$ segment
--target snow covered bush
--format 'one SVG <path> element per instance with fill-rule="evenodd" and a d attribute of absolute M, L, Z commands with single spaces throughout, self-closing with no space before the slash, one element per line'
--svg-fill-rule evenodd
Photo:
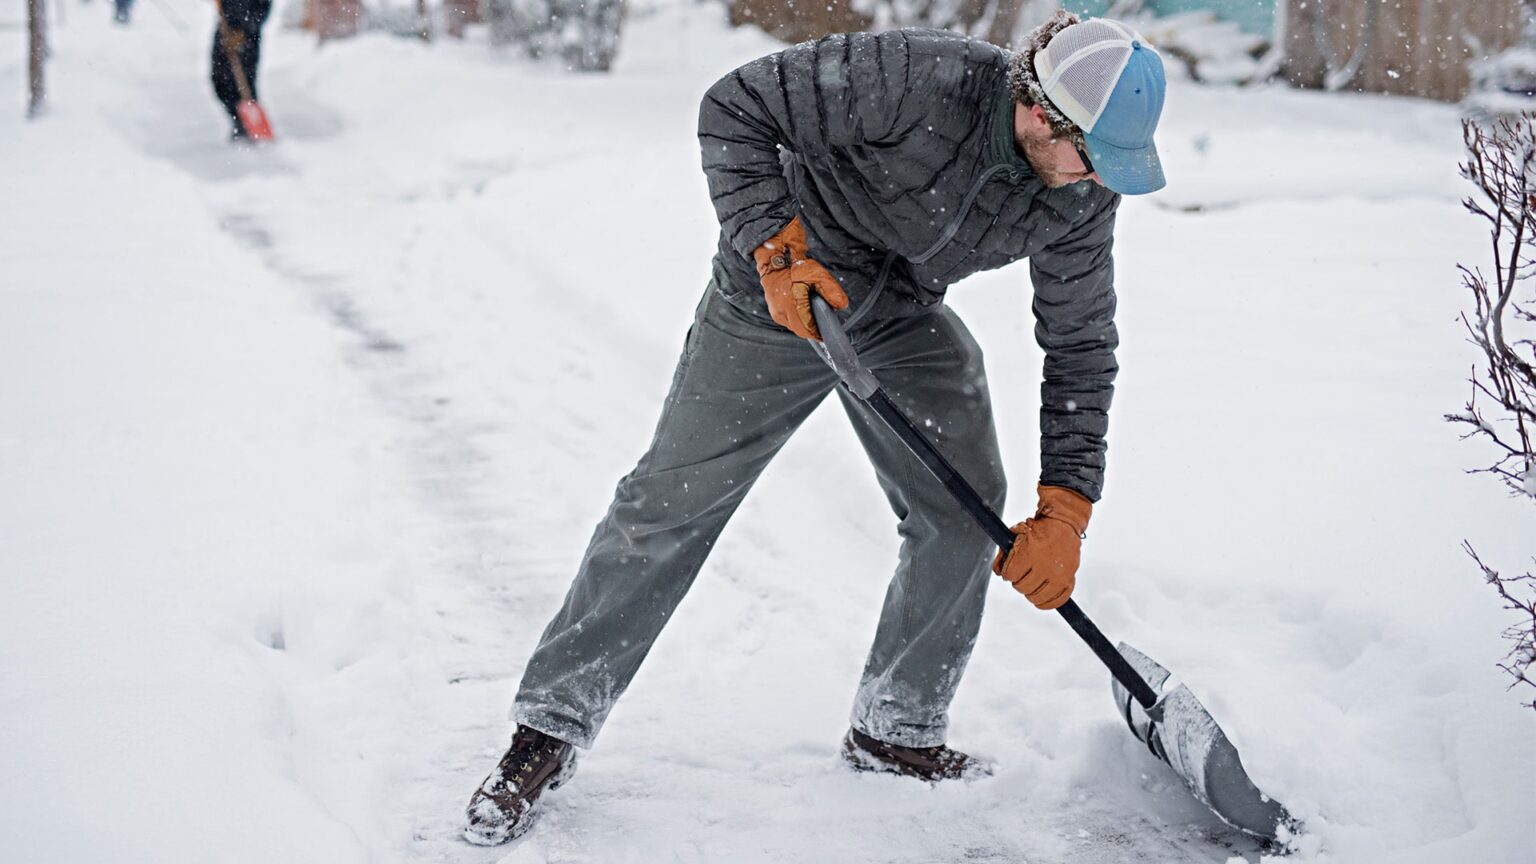
<path fill-rule="evenodd" d="M 1536 0 L 1524 0 L 1521 5 L 1521 37 L 1517 44 L 1497 54 L 1469 65 L 1470 87 L 1462 106 L 1468 116 L 1483 119 L 1512 115 L 1536 109 Z"/>
<path fill-rule="evenodd" d="M 1054 13 L 1062 5 L 1056 0 L 851 0 L 850 5 L 854 10 L 871 18 L 875 29 L 914 26 L 960 31 L 1000 44 L 1016 44 L 1020 38 Z"/>
<path fill-rule="evenodd" d="M 322 39 L 353 35 L 360 29 L 380 29 L 400 35 L 430 39 L 440 33 L 462 39 L 470 25 L 487 24 L 491 43 L 499 47 L 518 46 L 531 57 L 557 57 L 569 69 L 579 71 L 608 71 L 617 52 L 625 0 L 322 0 L 311 0 L 318 5 L 336 7 L 351 4 L 350 20 L 343 20 L 342 32 L 327 33 L 325 11 L 312 16 L 302 7 L 291 4 L 289 26 L 315 26 Z"/>
<path fill-rule="evenodd" d="M 825 0 L 800 2 L 776 0 L 726 0 L 733 25 L 756 25 L 776 38 L 789 42 L 820 38 L 831 33 L 858 30 L 880 31 L 902 27 L 924 27 L 961 32 L 999 44 L 1010 45 L 1062 7 L 1059 0 Z"/>
<path fill-rule="evenodd" d="M 1124 17 L 1125 21 L 1151 42 L 1165 58 L 1182 65 L 1192 80 L 1208 83 L 1248 84 L 1262 82 L 1278 70 L 1278 58 L 1271 50 L 1271 40 L 1245 31 L 1236 24 L 1221 19 L 1210 9 L 1163 16 L 1143 13 Z"/>
<path fill-rule="evenodd" d="M 1536 687 L 1532 667 L 1536 662 L 1536 579 L 1530 572 L 1514 577 L 1505 577 L 1482 561 L 1470 544 L 1464 543 L 1464 547 L 1480 568 L 1485 579 L 1499 594 L 1505 608 L 1520 614 L 1520 622 L 1507 627 L 1502 636 L 1515 644 L 1499 667 L 1515 679 L 1509 687 L 1514 688 L 1521 685 Z M 1526 704 L 1536 710 L 1536 697 Z"/>
<path fill-rule="evenodd" d="M 616 55 L 623 14 L 623 0 L 487 0 L 486 13 L 494 44 L 520 44 L 532 57 L 559 56 L 572 70 L 591 71 L 607 71 Z"/>
<path fill-rule="evenodd" d="M 1479 348 L 1485 365 L 1471 374 L 1472 393 L 1462 412 L 1446 415 L 1447 420 L 1470 427 L 1466 437 L 1492 442 L 1496 457 L 1490 465 L 1473 471 L 1495 475 L 1514 495 L 1536 501 L 1536 454 L 1532 441 L 1536 428 L 1536 280 L 1536 254 L 1536 114 L 1528 113 L 1481 123 L 1472 119 L 1462 121 L 1467 158 L 1460 173 L 1475 185 L 1478 193 L 1464 200 L 1464 207 L 1487 222 L 1492 240 L 1493 272 L 1490 280 L 1480 268 L 1460 265 L 1464 284 L 1473 294 L 1474 308 L 1461 316 L 1472 343 Z M 1507 629 L 1504 635 L 1516 644 L 1500 666 L 1520 684 L 1536 688 L 1531 668 L 1536 662 L 1536 578 L 1530 573 L 1507 578 L 1481 561 L 1470 544 L 1465 547 L 1509 608 L 1522 614 L 1522 622 Z"/>
<path fill-rule="evenodd" d="M 1536 265 L 1536 176 L 1536 114 L 1497 119 L 1486 125 L 1469 119 L 1462 122 L 1468 158 L 1460 173 L 1477 187 L 1479 194 L 1465 199 L 1464 206 L 1489 224 L 1494 249 L 1493 280 L 1486 278 L 1481 268 L 1460 267 L 1464 284 L 1473 294 L 1474 310 L 1461 316 L 1473 343 L 1482 351 L 1487 366 L 1472 377 L 1473 393 L 1461 414 L 1448 415 L 1450 420 L 1472 426 L 1469 436 L 1488 439 L 1498 447 L 1498 460 L 1480 471 L 1497 475 L 1514 493 L 1536 499 L 1536 456 L 1531 439 L 1536 432 L 1536 301 L 1536 284 L 1530 278 Z M 1478 405 L 1479 396 L 1492 403 L 1497 416 L 1491 423 Z"/>

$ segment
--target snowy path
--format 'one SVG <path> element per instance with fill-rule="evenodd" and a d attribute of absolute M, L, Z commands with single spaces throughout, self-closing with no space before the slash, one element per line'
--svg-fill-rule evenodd
<path fill-rule="evenodd" d="M 461 804 L 506 743 L 504 715 L 524 659 L 559 599 L 613 484 L 641 452 L 707 270 L 714 231 L 691 134 L 697 95 L 715 76 L 772 45 L 686 4 L 637 9 L 614 77 L 572 77 L 465 46 L 370 38 L 323 48 L 271 26 L 261 83 L 282 145 L 259 153 L 227 149 L 202 74 L 211 10 L 168 0 L 194 27 L 182 35 L 144 4 L 132 30 L 115 31 L 88 5 L 57 34 L 55 115 L 36 125 L 0 120 L 0 199 L 0 292 L 0 387 L 17 406 L 1 417 L 0 517 L 19 531 L 0 547 L 5 596 L 0 832 L 20 860 L 202 861 L 1226 861 L 1228 837 L 1114 719 L 1105 675 L 1067 631 L 999 586 L 955 711 L 954 743 L 998 760 L 996 778 L 946 789 L 846 774 L 833 757 L 896 547 L 885 504 L 839 413 L 819 412 L 756 488 L 594 749 L 533 836 L 511 849 L 477 850 L 456 839 Z M 1479 459 L 1437 416 L 1459 406 L 1471 357 L 1460 343 L 1454 262 L 1482 254 L 1475 224 L 1458 212 L 1454 112 L 1441 106 L 1274 91 L 1250 94 L 1177 87 L 1168 123 L 1169 194 L 1126 204 L 1119 254 L 1124 345 L 1107 492 L 1087 552 L 1081 599 L 1100 624 L 1175 668 L 1231 731 L 1257 779 L 1313 821 L 1307 861 L 1514 861 L 1525 842 L 1536 737 L 1493 668 L 1503 618 L 1456 547 L 1464 536 L 1512 569 L 1531 552 L 1532 513 L 1461 470 Z M 1021 269 L 961 285 L 953 297 L 987 350 L 1018 512 L 1034 477 L 1035 374 Z M 821 532 L 792 543 L 773 525 L 787 514 Z M 74 789 L 67 777 L 104 770 L 123 783 Z M 1 61 L 0 85 L 17 84 L 21 67 Z"/>

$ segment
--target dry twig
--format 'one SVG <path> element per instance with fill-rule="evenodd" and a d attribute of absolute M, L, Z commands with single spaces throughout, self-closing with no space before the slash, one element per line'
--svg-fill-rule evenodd
<path fill-rule="evenodd" d="M 1536 341 L 1514 335 L 1514 327 L 1536 323 L 1532 308 L 1536 295 L 1528 278 L 1536 269 L 1536 150 L 1536 118 L 1528 115 L 1496 120 L 1490 129 L 1468 120 L 1462 124 L 1469 160 L 1461 166 L 1461 175 L 1473 183 L 1481 194 L 1463 200 L 1466 209 L 1489 224 L 1494 270 L 1492 281 L 1480 269 L 1459 265 L 1464 286 L 1473 294 L 1474 309 L 1460 316 L 1473 344 L 1483 351 L 1485 368 L 1472 371 L 1472 393 L 1462 413 L 1445 415 L 1447 420 L 1472 427 L 1465 437 L 1482 437 L 1495 444 L 1497 460 L 1473 473 L 1494 473 L 1512 493 L 1536 498 L 1536 450 L 1532 450 L 1536 427 Z M 1499 414 L 1491 420 L 1479 404 L 1480 396 Z M 1522 302 L 1516 294 L 1522 287 L 1530 296 Z"/>
<path fill-rule="evenodd" d="M 1482 571 L 1487 582 L 1494 587 L 1504 602 L 1504 608 L 1521 613 L 1522 622 L 1508 626 L 1503 633 L 1504 638 L 1515 643 L 1499 667 L 1516 680 L 1509 685 L 1510 690 L 1522 684 L 1536 689 L 1536 681 L 1533 677 L 1532 665 L 1536 665 L 1536 577 L 1529 573 L 1507 579 L 1483 562 L 1470 544 L 1464 541 L 1463 546 Z M 1526 704 L 1536 710 L 1536 697 Z M 1529 595 L 1525 600 L 1516 595 L 1523 594 Z"/>
<path fill-rule="evenodd" d="M 1461 413 L 1445 415 L 1448 421 L 1471 427 L 1464 437 L 1492 441 L 1497 459 L 1489 466 L 1471 472 L 1494 474 L 1513 494 L 1536 500 L 1536 454 L 1531 443 L 1536 426 L 1536 345 L 1533 310 L 1536 239 L 1536 115 L 1497 119 L 1488 128 L 1468 119 L 1462 125 L 1468 156 L 1460 171 L 1481 193 L 1464 200 L 1465 209 L 1489 223 L 1494 273 L 1490 281 L 1480 269 L 1459 265 L 1463 283 L 1473 294 L 1474 308 L 1460 317 L 1472 341 L 1483 354 L 1484 365 L 1471 371 L 1472 394 Z M 1515 644 L 1498 667 L 1512 677 L 1511 689 L 1523 685 L 1536 688 L 1532 668 L 1536 661 L 1536 577 L 1529 573 L 1507 579 L 1480 559 L 1471 544 L 1464 541 L 1464 548 L 1503 600 L 1504 608 L 1519 613 L 1521 621 L 1506 628 L 1502 636 Z M 1516 293 L 1522 289 L 1527 293 L 1523 301 Z M 1536 697 L 1526 704 L 1536 710 Z"/>

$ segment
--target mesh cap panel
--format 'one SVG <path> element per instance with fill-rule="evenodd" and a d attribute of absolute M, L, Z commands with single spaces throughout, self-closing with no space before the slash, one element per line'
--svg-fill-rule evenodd
<path fill-rule="evenodd" d="M 1036 73 L 1047 96 L 1062 112 L 1085 132 L 1092 131 L 1130 57 L 1133 41 L 1139 41 L 1139 36 L 1116 22 L 1094 19 L 1063 28 L 1035 58 Z"/>

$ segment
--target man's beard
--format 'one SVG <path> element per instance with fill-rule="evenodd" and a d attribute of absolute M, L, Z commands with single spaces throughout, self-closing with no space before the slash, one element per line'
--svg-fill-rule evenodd
<path fill-rule="evenodd" d="M 1031 140 L 1027 139 L 1022 142 L 1025 157 L 1038 177 L 1047 188 L 1060 188 L 1087 179 L 1080 173 L 1067 173 L 1047 167 L 1054 163 L 1054 158 L 1050 151 L 1058 139 L 1049 138 L 1042 140 Z"/>

